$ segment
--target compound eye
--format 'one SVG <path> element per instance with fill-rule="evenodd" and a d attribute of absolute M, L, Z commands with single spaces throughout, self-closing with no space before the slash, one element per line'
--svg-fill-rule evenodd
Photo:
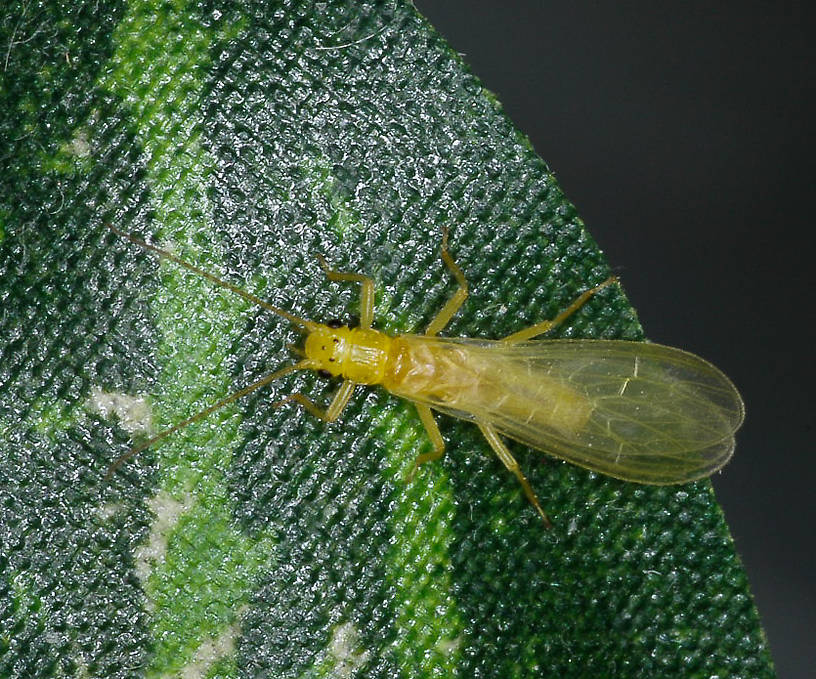
<path fill-rule="evenodd" d="M 342 327 L 343 323 L 340 319 L 332 319 L 327 322 L 326 325 L 330 328 L 334 329 Z"/>
<path fill-rule="evenodd" d="M 327 379 L 332 377 L 332 375 L 329 371 L 322 369 L 318 370 L 317 369 L 317 373 L 320 377 L 324 378 L 328 378 Z"/>

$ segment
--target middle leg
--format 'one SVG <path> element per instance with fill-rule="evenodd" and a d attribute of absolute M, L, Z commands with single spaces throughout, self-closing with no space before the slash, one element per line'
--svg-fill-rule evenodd
<path fill-rule="evenodd" d="M 619 281 L 616 276 L 611 276 L 600 284 L 590 289 L 585 291 L 566 308 L 562 311 L 552 320 L 546 320 L 505 337 L 501 341 L 508 344 L 512 344 L 529 340 L 546 332 L 563 322 L 582 307 L 591 297 L 604 288 Z"/>
<path fill-rule="evenodd" d="M 431 441 L 433 448 L 431 452 L 417 455 L 412 469 L 406 478 L 408 482 L 412 481 L 419 466 L 427 462 L 437 460 L 444 454 L 445 446 L 444 440 L 433 416 L 431 409 L 426 405 L 416 403 L 415 405 L 421 421 Z"/>
<path fill-rule="evenodd" d="M 442 243 L 441 257 L 443 261 L 455 278 L 459 285 L 459 288 L 432 320 L 428 326 L 425 333 L 428 336 L 434 336 L 446 326 L 462 305 L 468 296 L 468 283 L 462 270 L 455 262 L 449 253 L 447 248 L 448 236 L 448 229 L 444 227 Z"/>

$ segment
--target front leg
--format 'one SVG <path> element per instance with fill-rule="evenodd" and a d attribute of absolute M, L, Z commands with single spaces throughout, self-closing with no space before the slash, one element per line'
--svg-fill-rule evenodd
<path fill-rule="evenodd" d="M 336 420 L 348 404 L 355 388 L 358 384 L 350 380 L 345 380 L 335 395 L 332 401 L 327 409 L 322 409 L 302 393 L 297 392 L 289 395 L 279 401 L 272 404 L 273 408 L 283 405 L 285 403 L 293 401 L 304 407 L 312 415 L 326 422 L 332 422 Z"/>
<path fill-rule="evenodd" d="M 335 282 L 359 282 L 361 286 L 360 319 L 360 326 L 364 329 L 370 329 L 373 322 L 374 308 L 374 282 L 370 277 L 360 274 L 339 272 L 330 268 L 325 259 L 319 254 L 318 259 L 328 279 Z"/>

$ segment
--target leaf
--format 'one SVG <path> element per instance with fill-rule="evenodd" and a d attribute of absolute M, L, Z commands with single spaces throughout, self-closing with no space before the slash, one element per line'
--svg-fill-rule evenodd
<path fill-rule="evenodd" d="M 391 332 L 420 331 L 456 287 L 439 259 L 441 228 L 451 227 L 451 250 L 471 281 L 472 295 L 445 333 L 494 338 L 555 314 L 583 290 L 607 276 L 609 267 L 545 164 L 457 56 L 406 2 L 249 3 L 241 6 L 138 2 L 74 6 L 13 3 L 2 23 L 5 56 L 0 119 L 6 165 L 0 190 L 0 269 L 2 276 L 0 607 L 0 676 L 406 677 L 456 676 L 772 677 L 773 671 L 747 582 L 709 483 L 655 489 L 608 479 L 512 446 L 555 524 L 548 532 L 474 427 L 443 418 L 448 455 L 407 484 L 403 477 L 429 442 L 412 408 L 380 390 L 360 390 L 340 421 L 327 426 L 295 408 L 269 405 L 297 389 L 326 401 L 334 387 L 313 375 L 296 375 L 229 406 L 128 462 L 108 483 L 107 466 L 148 433 L 171 425 L 291 360 L 286 345 L 300 338 L 286 323 L 113 235 L 105 224 L 154 238 L 181 256 L 291 312 L 322 321 L 356 312 L 358 290 L 326 282 L 314 255 L 324 253 L 336 268 L 367 273 L 377 281 L 376 325 Z M 593 299 L 557 336 L 643 339 L 635 314 L 618 289 Z"/>

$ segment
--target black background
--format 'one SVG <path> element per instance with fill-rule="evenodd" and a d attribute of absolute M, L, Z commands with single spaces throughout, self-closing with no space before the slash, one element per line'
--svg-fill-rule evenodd
<path fill-rule="evenodd" d="M 415 0 L 418 9 L 462 56 L 553 170 L 621 279 L 650 339 L 696 352 L 722 368 L 741 389 L 748 413 L 733 461 L 712 480 L 744 562 L 780 678 L 813 676 L 816 621 L 813 473 L 814 303 L 814 141 L 816 61 L 810 40 L 816 39 L 814 16 L 779 3 L 622 3 L 462 0 Z"/>

